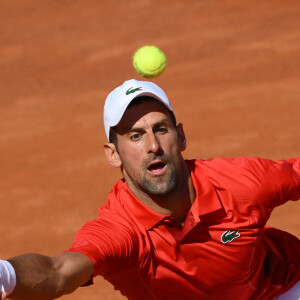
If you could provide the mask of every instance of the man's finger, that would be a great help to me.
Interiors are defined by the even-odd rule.
[[[1,300],[5,300],[6,299],[6,295],[8,295],[4,292],[0,294],[1,296]]]
[[[6,295],[7,295],[5,291],[4,287],[1,283],[0,289],[0,293],[1,299],[2,300],[6,299]]]

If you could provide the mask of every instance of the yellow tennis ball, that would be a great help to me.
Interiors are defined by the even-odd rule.
[[[136,51],[133,58],[133,63],[134,67],[138,73],[144,77],[150,78],[159,76],[165,69],[167,64],[166,56],[165,55],[160,49],[155,46],[143,46]]]

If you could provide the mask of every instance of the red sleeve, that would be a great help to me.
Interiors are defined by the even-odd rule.
[[[275,207],[281,205],[290,200],[294,201],[300,199],[300,158],[276,161],[254,157],[239,157],[235,158],[214,158],[199,164],[203,168],[210,178],[213,184],[218,190],[218,192],[224,194],[226,189],[236,203],[235,209],[237,209],[243,214],[252,214],[255,209],[261,218],[259,218],[263,223],[269,218],[270,214]],[[232,206],[230,198],[227,205]]]
[[[77,233],[72,247],[66,250],[66,252],[79,252],[90,258],[95,267],[94,276],[100,275],[104,276],[111,275],[118,271],[121,268],[132,262],[134,237],[134,231],[121,220],[115,220],[115,218],[108,218],[108,216],[100,216],[98,219],[87,222]]]
[[[282,175],[285,179],[284,181],[283,179],[284,185],[282,186],[282,190],[281,197],[282,201],[285,202],[289,200],[293,200],[295,201],[300,199],[300,158],[295,158],[293,159],[277,161],[278,167],[281,171]],[[278,183],[279,185],[280,183],[281,177],[279,174]]]
[[[253,184],[253,191],[256,195],[256,199],[267,208],[272,209],[277,206],[281,205],[290,200],[296,201],[300,199],[300,158],[296,158],[292,159],[275,161],[267,159],[255,158],[240,158],[236,159],[240,162],[240,166],[249,172],[249,176],[250,180]]]
[[[261,198],[265,200],[268,207],[273,208],[291,200],[295,201],[300,199],[300,158],[296,158],[292,159],[275,161],[267,159],[252,157],[239,157],[230,160],[232,164],[240,167],[245,171],[240,171],[240,175],[249,185],[253,193],[256,193],[257,199]]]
[[[261,186],[265,194],[268,198],[268,206],[271,208],[281,205],[290,200],[296,201],[300,199],[300,158],[294,158],[296,159],[283,160],[275,161],[263,159],[257,159],[250,161],[250,169],[253,174],[256,174],[261,182]]]

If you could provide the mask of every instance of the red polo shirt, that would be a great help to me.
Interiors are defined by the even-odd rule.
[[[187,299],[191,300],[208,299],[270,299],[288,289],[300,279],[300,241],[295,237],[285,232],[272,228],[264,227],[273,208],[284,203],[288,200],[296,200],[300,198],[300,158],[276,162],[264,159],[239,157],[234,159],[218,158],[204,161],[200,160],[185,161],[189,168],[196,193],[196,197],[182,227],[171,215],[161,215],[154,212],[134,197],[123,180],[117,182],[109,195],[107,204],[99,208],[99,218],[85,224],[77,234],[73,246],[66,251],[80,252],[88,256],[94,264],[95,270],[94,276],[102,275],[126,296],[130,299]]]

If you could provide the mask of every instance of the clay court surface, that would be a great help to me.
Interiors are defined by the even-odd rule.
[[[133,69],[131,62],[134,51],[144,45],[156,45],[164,51],[168,59],[168,67],[163,75],[152,80],[164,89],[173,103],[179,121],[183,122],[187,137],[188,148],[184,154],[185,158],[208,158],[218,156],[230,157],[243,155],[277,159],[299,157],[300,149],[299,118],[300,109],[300,1],[269,1],[162,0],[94,0],[79,1],[75,0],[16,1],[0,0],[0,233],[1,239],[0,258],[4,259],[28,252],[57,255],[70,246],[77,231],[84,222],[97,216],[97,207],[103,204],[114,182],[121,177],[120,171],[109,166],[105,159],[102,146],[105,141],[102,116],[105,97],[115,87],[130,78],[142,79]],[[300,238],[300,202],[287,204],[274,211],[269,224],[291,232]],[[96,278],[94,286],[77,290],[74,294],[61,298],[74,300],[97,299],[119,300],[124,298],[101,278]]]

